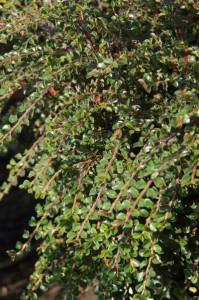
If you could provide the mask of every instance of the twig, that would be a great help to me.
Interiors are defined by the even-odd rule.
[[[17,127],[18,126],[20,125],[26,115],[28,115],[31,110],[40,100],[48,91],[48,88],[45,88],[41,93],[40,97],[34,101],[24,113],[18,120],[16,124],[10,129],[8,133],[4,135],[0,141],[1,142],[2,142],[9,136],[14,132]]]
[[[153,182],[153,179],[150,179],[147,183],[145,187],[141,192],[137,198],[134,202],[130,209],[126,215],[126,217],[124,221],[125,224],[129,219],[133,211],[141,199],[147,191]]]
[[[116,146],[113,152],[113,154],[105,170],[105,172],[103,176],[103,181],[104,181],[98,193],[96,200],[93,204],[91,208],[85,218],[82,224],[78,233],[77,232],[77,237],[75,239],[76,242],[79,238],[83,230],[86,223],[87,222],[94,211],[99,201],[100,200],[104,190],[105,186],[105,179],[108,173],[113,161],[119,149],[119,146]]]
[[[161,201],[162,201],[162,193],[161,195],[162,191],[162,186],[160,186],[159,191],[159,198],[154,208],[155,209],[152,209],[150,214],[146,221],[145,226],[146,228],[150,222],[151,219],[155,212],[157,212],[159,210]],[[144,233],[144,231],[143,231],[141,235],[145,234]]]
[[[174,192],[172,197],[168,205],[168,209],[165,214],[163,223],[163,227],[165,224],[167,219],[173,205],[173,203],[176,197],[176,195],[180,186],[178,183],[177,185]]]
[[[190,184],[194,185],[195,181],[195,177],[197,169],[197,165],[199,164],[196,163],[193,168],[193,171],[192,172]]]

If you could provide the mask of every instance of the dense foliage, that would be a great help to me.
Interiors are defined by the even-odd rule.
[[[17,244],[18,251],[10,251],[13,258],[29,250],[33,238],[40,239],[39,258],[25,295],[21,299],[37,299],[37,291],[46,289],[50,283],[55,282],[63,286],[63,299],[75,299],[78,292],[78,286],[84,287],[95,278],[99,281],[95,289],[98,299],[198,299],[198,262],[199,252],[198,217],[199,213],[198,194],[199,173],[198,166],[199,151],[198,126],[199,108],[197,82],[198,72],[198,5],[196,0],[156,0],[74,1],[65,0],[61,1],[35,1],[21,5],[21,1],[1,1],[0,43],[0,99],[1,113],[0,128],[1,150],[5,152],[15,144],[19,152],[11,160],[8,166],[9,172],[8,180],[1,186],[1,199],[16,184],[33,194],[38,201],[36,208],[37,216],[31,218],[30,225],[34,231],[24,233],[25,242]]]

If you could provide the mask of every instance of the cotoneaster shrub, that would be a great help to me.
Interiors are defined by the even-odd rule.
[[[1,50],[0,62],[1,150],[6,152],[13,144],[20,144],[20,150],[7,166],[10,171],[8,179],[1,187],[1,199],[13,186],[18,185],[40,199],[36,207],[37,217],[32,217],[30,221],[33,231],[24,233],[25,242],[16,244],[18,250],[9,252],[13,259],[29,250],[33,238],[41,240],[38,250],[39,258],[23,299],[37,299],[38,291],[47,289],[50,283],[57,283],[63,287],[63,299],[76,299],[79,286],[85,287],[93,279],[99,280],[95,290],[99,299],[198,299],[198,217],[199,213],[198,196],[199,173],[198,168],[199,149],[198,128],[199,105],[197,80],[198,76],[198,5],[196,0],[155,1],[151,0],[116,1],[36,1],[32,2],[4,1],[1,7],[0,40]]]

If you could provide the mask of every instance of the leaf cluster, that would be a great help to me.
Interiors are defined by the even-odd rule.
[[[1,198],[10,191],[12,186],[19,185],[40,200],[36,207],[37,217],[31,217],[30,224],[34,231],[24,233],[25,243],[17,243],[18,251],[12,252],[13,258],[28,250],[33,238],[42,239],[38,250],[39,258],[23,299],[37,299],[38,291],[47,289],[48,285],[55,282],[63,286],[67,299],[75,299],[78,293],[78,286],[85,287],[90,280],[99,280],[95,291],[99,299],[162,299],[195,299],[198,287],[198,194],[199,172],[198,168],[199,148],[198,118],[199,114],[197,80],[198,76],[197,17],[198,12],[197,1],[154,1],[150,0],[138,1],[64,1],[48,1],[43,5],[40,0],[30,4],[1,5],[0,43],[1,47],[0,66],[0,93],[1,119],[0,136],[1,150],[6,151],[14,144],[20,145],[20,151],[11,160],[8,166],[9,176],[0,189]],[[23,99],[14,96],[19,90],[23,95]]]

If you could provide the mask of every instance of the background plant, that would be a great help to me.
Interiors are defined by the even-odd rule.
[[[69,1],[27,2],[5,1],[1,6],[1,16],[0,33],[1,53],[0,59],[1,151],[6,151],[14,144],[18,144],[19,152],[10,160],[8,180],[1,186],[1,198],[16,184],[41,200],[36,207],[37,216],[29,220],[34,232],[25,231],[24,236],[26,242],[17,244],[18,250],[9,252],[13,258],[29,250],[33,238],[42,240],[38,248],[39,258],[23,299],[37,299],[37,291],[46,289],[49,283],[55,282],[64,287],[64,298],[75,299],[78,292],[78,285],[85,287],[90,280],[97,278],[99,283],[95,291],[99,299],[161,299],[197,299],[198,279],[198,149],[198,118],[199,112],[197,83],[198,73],[197,19],[198,13],[197,1],[136,1]],[[12,97],[16,90],[20,97]]]

